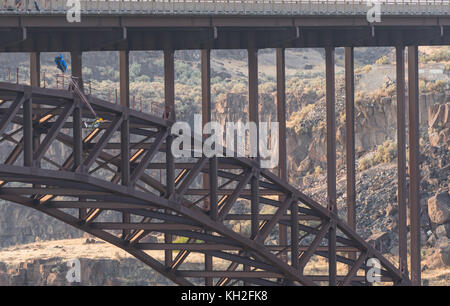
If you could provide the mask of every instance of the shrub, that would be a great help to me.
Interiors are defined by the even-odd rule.
[[[422,57],[422,58],[421,62],[425,63],[434,62],[439,62],[450,61],[450,49],[447,49],[441,48],[437,50],[435,50],[429,54],[424,54]]]
[[[370,65],[365,65],[365,66],[358,68],[355,70],[355,74],[366,74],[372,70],[372,66]]]
[[[305,119],[307,115],[315,109],[315,104],[309,104],[298,111],[294,112],[289,119],[287,123],[287,128],[293,128],[294,130],[297,134],[301,134],[302,133],[302,129],[305,125]]]
[[[390,140],[386,140],[383,144],[378,146],[375,152],[375,154],[364,157],[360,160],[359,169],[361,170],[365,170],[378,164],[391,162],[396,156],[397,152],[396,144]]]
[[[384,56],[380,58],[376,61],[376,64],[385,65],[390,63],[388,57],[386,56]]]
[[[320,166],[316,166],[314,172],[314,173],[316,176],[320,175],[323,171],[323,170]]]

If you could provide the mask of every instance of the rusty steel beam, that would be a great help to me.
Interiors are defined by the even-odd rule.
[[[165,118],[174,121],[176,117],[175,110],[175,98],[174,69],[174,50],[168,49],[164,49],[164,82],[165,104]]]
[[[30,85],[36,87],[40,87],[40,53],[38,52],[33,52],[31,53],[30,54]]]
[[[28,96],[25,100],[23,104],[23,132],[24,152],[23,161],[25,167],[31,167],[33,164],[33,133],[32,110],[32,104],[31,97]]]
[[[114,118],[113,119],[109,124],[109,125],[96,144],[86,159],[83,164],[83,169],[87,171],[88,171],[97,158],[100,154],[106,145],[108,141],[112,138],[114,134],[120,126],[123,120],[123,116],[122,115]]]
[[[258,49],[247,49],[248,53],[248,81],[249,103],[249,110],[248,114],[249,122],[254,122],[258,127],[259,121],[258,89]],[[258,202],[259,194],[259,173],[254,170],[251,180],[251,238],[255,238],[257,236],[259,229],[259,200]],[[256,143],[257,149],[259,144],[259,128],[257,128]],[[258,151],[256,160],[259,161],[259,149]]]
[[[327,205],[330,212],[337,214],[336,193],[336,131],[335,108],[335,70],[334,47],[329,46],[325,49],[326,59],[326,101],[327,143]],[[328,240],[329,246],[329,285],[336,286],[336,227],[334,223],[331,223],[329,231],[329,236]]]
[[[294,200],[290,197],[289,197],[284,200],[283,204],[279,207],[275,214],[271,217],[269,221],[264,224],[260,230],[256,238],[262,241],[264,241],[287,210],[290,205],[293,201]],[[286,243],[279,243],[282,245],[286,245]],[[298,218],[298,213],[297,216]]]
[[[354,95],[355,91],[354,76],[354,47],[345,47],[345,108],[346,118],[345,127],[346,131],[345,135],[346,143],[345,142],[346,152],[346,177],[347,205],[347,224],[356,232],[356,191],[355,148],[355,118]],[[349,253],[347,257],[355,261],[356,257],[356,253]]]
[[[299,221],[298,208],[298,204],[296,201],[291,204],[291,265],[296,269],[300,268],[299,267],[299,263],[297,259],[299,258],[299,253],[300,249],[299,244]]]
[[[70,52],[71,56],[71,75],[74,77],[78,84],[80,89],[84,92],[84,86],[82,70],[82,52],[78,51],[72,51]]]
[[[420,224],[420,172],[419,168],[420,164],[420,148],[419,143],[420,139],[419,126],[419,91],[418,52],[418,45],[413,46],[408,46],[408,86],[409,108],[409,168],[410,174],[409,197],[411,233],[411,280],[414,285],[421,285],[421,265]]]
[[[330,225],[329,223],[325,223],[321,225],[320,229],[316,234],[309,248],[304,252],[303,252],[299,258],[298,267],[300,269],[300,273],[303,274],[304,267],[305,267],[309,260],[314,254],[317,250],[319,246],[319,245],[324,238],[328,231],[329,231]]]
[[[30,85],[34,87],[40,87],[41,83],[41,79],[40,75],[41,73],[40,52],[31,52],[30,55]],[[33,134],[33,151],[36,151],[40,146],[40,137],[41,135],[38,129],[34,129]],[[41,119],[39,114],[40,110],[40,105],[33,105],[33,111],[34,119],[40,121]],[[41,161],[37,161],[38,163]]]
[[[82,111],[80,106],[80,102],[78,101],[76,106],[73,112],[73,151],[74,169],[76,169],[80,167],[82,163],[83,146],[82,123]]]
[[[127,107],[130,107],[130,103],[129,80],[129,51],[119,51],[119,63],[120,85],[120,105]]]
[[[286,135],[286,100],[285,85],[286,81],[285,70],[285,48],[276,48],[276,67],[277,75],[276,73],[277,83],[277,119],[279,126],[278,155],[279,153],[278,174],[282,180],[288,181],[287,166]],[[279,226],[279,243],[283,245],[287,244],[287,227],[281,224]],[[287,252],[281,252],[280,257],[283,261],[287,261]]]
[[[121,154],[120,152],[121,162],[120,172],[121,178],[121,184],[124,186],[130,186],[130,141],[129,137],[130,133],[129,126],[129,118],[126,117],[123,121],[121,125],[120,135],[121,139]],[[122,212],[122,223],[129,223],[131,219],[131,216],[129,212]],[[131,232],[129,229],[123,229],[122,234],[123,238],[127,237]]]
[[[221,250],[224,251],[241,251],[244,249],[242,247],[235,245],[214,243],[139,243],[134,246],[138,249],[143,250],[178,250],[201,251]],[[358,248],[346,247],[339,247],[336,249],[340,252],[359,252]],[[265,247],[273,251],[279,251],[286,248],[286,246],[269,245],[265,245]],[[327,252],[328,248],[325,246],[320,246],[315,250],[318,252]],[[310,246],[302,246],[298,248],[299,251],[304,252],[308,250]],[[297,264],[299,262],[294,260]]]
[[[281,179],[287,180],[288,176],[287,172],[286,131],[286,100],[285,85],[286,81],[285,70],[285,49],[279,48],[276,51],[277,82],[277,118],[279,125],[279,156],[278,173]]]
[[[21,107],[22,107],[25,100],[25,97],[23,93],[18,93],[14,101],[10,106],[6,112],[5,112],[0,120],[0,135],[4,135],[3,134],[6,130],[8,126],[15,117],[18,112],[19,112]]]
[[[206,124],[212,120],[211,90],[211,49],[201,49],[201,79],[202,101],[202,130]],[[203,189],[209,189],[209,177],[208,173],[204,173],[202,179]],[[209,211],[209,203],[207,197],[204,201],[204,209]]]
[[[74,103],[70,103],[65,105],[62,114],[58,118],[52,125],[51,129],[48,131],[46,136],[40,145],[35,147],[34,150],[33,160],[37,162],[41,160],[55,138],[63,126],[63,125],[67,120],[67,118],[71,115],[75,105]]]
[[[175,108],[175,89],[174,54],[174,50],[168,49],[164,49],[164,77],[165,99],[165,117],[173,121],[176,119]],[[175,178],[174,157],[171,151],[172,140],[172,136],[168,136],[166,142],[166,192],[165,196],[169,199],[174,196],[175,188]],[[172,251],[167,250],[165,253],[165,265],[169,267],[172,265],[173,257]],[[165,234],[164,239],[165,243],[172,243],[172,235],[168,234]]]
[[[397,199],[398,209],[398,224],[399,268],[402,273],[408,274],[407,251],[407,207],[406,158],[406,126],[405,87],[405,46],[396,46],[396,80],[397,102],[397,161],[398,183]]]
[[[207,123],[212,121],[211,88],[211,49],[201,49],[201,79],[202,101],[202,129]],[[210,198],[211,199],[205,198],[203,204],[203,209],[210,212],[211,216],[213,215],[217,216],[217,193],[215,199],[212,199],[213,195],[213,189],[215,193],[217,189],[217,171],[213,174],[211,170],[208,172],[203,174],[202,179],[202,184],[204,189],[209,189],[211,193]],[[205,271],[213,271],[213,257],[205,253]],[[213,278],[205,278],[205,286],[213,286]],[[216,166],[216,163],[212,166]]]
[[[165,130],[161,130],[157,136],[149,149],[142,158],[138,165],[136,165],[133,171],[130,179],[133,184],[144,174],[147,167],[159,151],[164,141],[167,137],[167,133]],[[128,158],[128,162],[129,164],[129,160]]]
[[[353,47],[345,47],[345,99],[346,121],[346,158],[347,176],[346,174],[347,182],[347,221],[350,227],[354,230],[356,230],[356,200],[355,157],[355,135],[354,102],[354,93],[355,89],[354,80],[354,51]]]

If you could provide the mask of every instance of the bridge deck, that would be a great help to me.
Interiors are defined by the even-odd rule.
[[[172,1],[168,0],[138,1],[106,1],[81,1],[81,14],[94,15],[132,15],[136,14],[153,15],[284,15],[299,16],[322,15],[333,15],[356,16],[365,15],[372,6],[371,1],[339,0],[260,0],[182,0]],[[382,15],[433,15],[446,16],[450,15],[450,0],[379,0]],[[36,0],[39,6],[39,12],[35,7],[33,0],[22,0],[22,5],[17,9],[14,0],[3,0],[0,6],[0,14],[40,15],[51,14],[65,14],[69,7],[66,0]]]

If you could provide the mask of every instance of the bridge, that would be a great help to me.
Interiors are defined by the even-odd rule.
[[[418,45],[450,45],[449,1],[382,1],[381,22],[369,23],[366,18],[367,5],[354,1],[82,1],[81,22],[68,23],[63,1],[40,1],[39,12],[28,1],[18,8],[5,1],[0,8],[0,52],[30,52],[30,84],[0,83],[0,142],[11,150],[0,163],[0,199],[36,209],[122,248],[177,284],[231,285],[236,284],[281,285],[351,285],[366,284],[366,261],[375,257],[381,264],[381,282],[397,285],[420,284],[420,214]],[[174,51],[185,49],[201,49],[202,107],[203,122],[211,121],[211,49],[247,49],[248,55],[249,120],[258,122],[258,48],[276,48],[277,90],[277,118],[280,125],[279,153],[280,161],[275,173],[260,167],[259,160],[246,158],[202,157],[180,160],[172,155],[170,148],[175,136],[169,129],[177,117],[175,107]],[[399,261],[393,264],[356,233],[356,201],[354,108],[354,46],[392,46],[396,48],[397,90]],[[285,48],[324,48],[326,69],[327,203],[318,203],[287,182],[285,67]],[[120,105],[88,95],[88,99],[96,113],[106,120],[98,127],[88,131],[81,124],[94,118],[91,113],[73,91],[40,88],[40,53],[66,50],[71,53],[71,73],[83,89],[82,52],[114,50],[119,52],[120,88]],[[165,111],[163,117],[130,109],[129,78],[129,53],[136,50],[164,50]],[[336,202],[336,145],[334,52],[336,47],[345,47],[345,85],[347,189],[347,221],[338,217]],[[315,255],[326,258],[329,272],[321,275],[311,273],[304,269]],[[204,266],[195,270],[185,268],[184,264],[191,253],[204,254]],[[55,161],[47,150],[54,145],[63,146],[62,162]],[[250,223],[250,233],[236,232],[229,223]],[[102,222],[100,216],[109,212],[120,216],[120,222]],[[165,242],[145,242],[151,233],[163,233]],[[166,255],[162,262],[150,256],[149,250],[160,250]],[[234,209],[242,199],[248,204],[244,213],[236,213]],[[407,186],[406,140],[409,145],[409,190]],[[228,262],[227,270],[217,269],[216,260]],[[410,219],[410,248],[408,257],[407,214]],[[261,207],[271,207],[274,213],[261,213]],[[406,48],[408,67],[408,86],[406,86]],[[346,273],[338,272],[338,264],[346,267]]]

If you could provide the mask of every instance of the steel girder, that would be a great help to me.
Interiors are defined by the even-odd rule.
[[[381,281],[395,284],[408,284],[409,280],[387,259],[359,236],[333,211],[329,210],[269,171],[258,167],[258,162],[244,158],[192,158],[188,160],[173,159],[175,174],[173,182],[167,182],[166,140],[170,137],[170,121],[91,97],[89,99],[94,109],[106,121],[96,129],[83,129],[81,121],[92,120],[90,113],[71,92],[0,83],[0,141],[2,152],[9,152],[2,157],[0,168],[0,199],[12,202],[36,209],[121,248],[179,285],[200,284],[203,279],[208,279],[218,285],[230,285],[238,283],[265,285],[311,285],[328,283],[327,271],[314,273],[307,267],[315,257],[329,258],[328,232],[336,232],[336,261],[347,268],[336,277],[339,286],[365,282],[366,259],[377,258],[381,264]],[[196,253],[205,254],[204,258],[214,258],[213,265],[188,265],[189,256]],[[289,229],[290,237],[285,244],[280,245],[277,230],[281,224]],[[204,188],[202,182],[204,174],[217,178],[212,188]],[[157,260],[154,255],[155,251],[165,252],[165,260]],[[257,187],[249,188],[254,177],[258,178]],[[248,233],[246,227],[258,230],[255,236]],[[128,140],[129,146],[120,144],[121,140]],[[39,143],[33,143],[33,137],[39,137]],[[129,128],[122,128],[125,121]],[[289,255],[281,257],[281,252]]]

